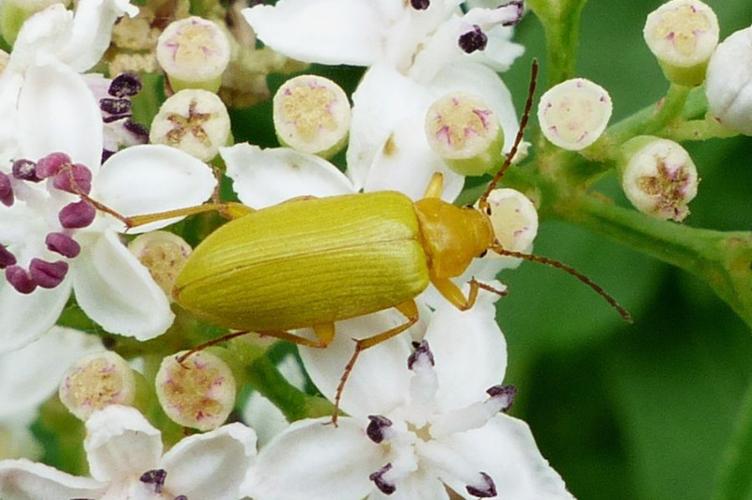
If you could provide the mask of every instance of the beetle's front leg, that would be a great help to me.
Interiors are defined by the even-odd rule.
[[[442,296],[462,311],[469,310],[475,304],[480,288],[497,294],[504,297],[507,293],[505,290],[499,290],[488,285],[480,282],[473,278],[469,281],[470,289],[467,298],[458,286],[448,278],[433,278],[431,281]]]

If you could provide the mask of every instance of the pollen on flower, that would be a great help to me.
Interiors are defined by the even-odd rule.
[[[458,43],[461,49],[468,54],[478,51],[482,51],[486,48],[488,40],[487,36],[478,25],[473,25],[472,29],[459,36]]]
[[[719,28],[716,16],[711,8],[698,0],[674,0],[663,5],[648,16],[644,31],[645,38],[652,52],[660,59],[668,61],[678,65],[689,66],[708,59],[711,55],[717,43],[719,34]]]
[[[173,233],[165,231],[154,231],[139,236],[128,245],[129,249],[149,271],[155,282],[160,286],[167,296],[171,297],[173,286],[179,273],[192,251],[191,247],[181,238]]]
[[[164,359],[157,374],[155,382],[158,398],[166,414],[178,424],[204,431],[216,428],[226,420],[234,405],[236,388],[234,376],[228,365],[220,357],[205,351],[193,354],[181,364],[176,360],[182,352]]]
[[[136,391],[136,385],[135,376],[125,360],[113,352],[108,351],[90,354],[76,362],[67,372],[59,388],[59,395],[62,402],[71,413],[81,420],[85,420],[94,412],[112,404],[131,405],[135,401]]]
[[[331,156],[344,146],[350,123],[350,104],[344,91],[335,83],[325,78],[313,75],[302,75],[285,82],[274,96],[273,103],[273,118],[277,134],[283,144],[303,152],[325,156]]]

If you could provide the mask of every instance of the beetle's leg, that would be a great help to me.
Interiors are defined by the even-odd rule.
[[[479,289],[487,290],[498,294],[502,296],[506,295],[506,291],[502,290],[498,290],[490,286],[480,282],[473,278],[469,281],[470,289],[466,298],[461,289],[453,282],[448,278],[432,278],[432,283],[444,298],[445,298],[460,310],[465,311],[473,307],[477,299]]]
[[[403,332],[415,324],[419,318],[419,314],[416,302],[412,300],[393,306],[407,318],[407,322],[386,331],[373,336],[362,339],[356,340],[355,351],[345,367],[335,394],[335,409],[332,418],[332,422],[336,427],[340,402],[345,385],[361,352],[369,348],[379,344]]]
[[[440,172],[435,172],[430,180],[425,192],[424,198],[440,198],[443,192],[443,174]]]

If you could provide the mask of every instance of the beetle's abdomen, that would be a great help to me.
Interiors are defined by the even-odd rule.
[[[194,251],[177,279],[174,292],[177,302],[198,316],[217,325],[231,328],[255,330],[274,330],[295,328],[344,319],[391,307],[412,298],[425,289],[429,282],[426,257],[420,242],[418,224],[412,201],[399,193],[381,192],[291,202],[261,210],[226,224],[203,241]]]

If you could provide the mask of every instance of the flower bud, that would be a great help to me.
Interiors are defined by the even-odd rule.
[[[273,99],[273,116],[274,124],[279,141],[284,145],[305,153],[315,154],[327,158],[331,157],[342,149],[346,143],[350,124],[351,109],[349,101],[345,93],[335,82],[319,76],[311,75],[301,75],[285,82],[279,89]]]
[[[208,351],[201,351],[190,355],[182,364],[177,361],[184,352],[164,358],[155,379],[156,391],[160,404],[169,418],[180,425],[204,431],[213,429],[223,424],[233,409],[236,393],[235,379],[229,365],[218,356]]]
[[[149,137],[152,144],[163,144],[177,148],[203,161],[209,161],[217,155],[219,147],[226,146],[230,136],[230,119],[226,107],[217,95],[205,90],[193,89],[179,91],[165,101],[152,122]]]
[[[70,0],[5,0],[0,2],[0,36],[12,46],[24,22],[34,14],[54,4],[60,3],[67,8],[70,4]]]
[[[216,92],[221,84],[222,75],[230,61],[231,49],[226,33],[214,22],[194,16],[173,22],[164,30],[158,39],[156,53],[157,61],[167,75],[173,90],[177,91],[188,88],[196,88]]]
[[[192,251],[191,247],[181,237],[166,231],[154,231],[140,235],[131,242],[128,247],[131,253],[136,256],[139,260],[149,271],[154,280],[170,299],[176,278]]]
[[[94,412],[112,404],[127,405],[133,405],[136,399],[137,390],[136,376],[126,361],[117,354],[111,351],[103,351],[85,356],[72,365],[64,377],[59,389],[59,396],[61,401],[71,413],[81,420],[85,420]]]
[[[622,177],[622,186],[628,199],[639,211],[660,219],[670,219],[681,222],[689,213],[688,204],[696,195],[699,180],[695,165],[687,151],[678,143],[665,139],[649,136],[639,136],[623,144],[625,163],[621,165]]]
[[[500,162],[504,139],[503,131],[496,115],[480,98],[460,92],[454,92],[440,98],[431,105],[427,112],[425,120],[425,130],[428,143],[433,150],[444,159],[450,168],[462,175],[482,175]]]
[[[647,45],[658,60],[668,80],[679,85],[694,86],[701,84],[705,78],[705,71],[709,60],[718,42],[719,36],[719,27],[717,18],[713,10],[706,4],[698,0],[673,0],[666,3],[648,15],[643,33]]]
[[[561,83],[548,90],[541,98],[538,109],[538,118],[542,132],[550,142],[563,149],[575,151],[581,150],[592,144],[601,136],[607,125],[613,109],[610,96],[604,88],[586,79],[576,78]]]
[[[732,34],[718,46],[711,59],[707,69],[706,91],[710,112],[723,125],[743,134],[752,136],[752,26]]]
[[[535,204],[521,192],[508,188],[492,190],[487,200],[489,205],[487,212],[493,227],[495,236],[504,249],[519,252],[531,252],[538,228],[538,216]]]

